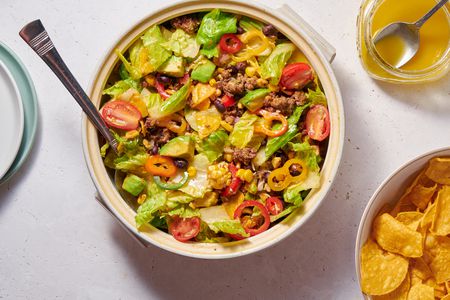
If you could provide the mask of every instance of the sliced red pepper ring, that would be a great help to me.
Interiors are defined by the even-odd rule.
[[[240,178],[237,177],[237,173],[238,169],[234,164],[230,163],[229,165],[229,169],[232,174],[232,179],[230,185],[228,186],[222,191],[221,196],[224,197],[228,197],[233,195],[236,194],[239,189],[242,182]]]
[[[236,101],[233,97],[226,95],[224,96],[223,96],[221,101],[222,103],[225,107],[226,108],[230,107],[234,105],[235,105]]]
[[[283,202],[277,197],[270,197],[266,199],[265,205],[268,211],[271,215],[277,215],[283,211],[284,205],[283,207]]]
[[[177,169],[171,158],[159,155],[151,155],[147,160],[144,167],[145,167],[146,171],[147,171],[153,175],[158,176],[167,177],[171,177],[175,175],[177,170]]]
[[[256,235],[268,229],[270,225],[270,217],[269,213],[266,208],[263,204],[257,201],[253,200],[243,201],[243,203],[237,207],[234,213],[234,218],[239,219],[245,231],[252,236]],[[261,224],[257,224],[259,220],[255,222],[255,218],[250,215],[243,215],[244,209],[248,207],[258,208],[260,212],[260,215],[258,215],[258,219],[262,217],[264,222]],[[255,228],[254,225],[260,225]]]
[[[159,186],[161,188],[167,190],[176,190],[182,187],[187,181],[189,177],[188,172],[184,171],[182,179],[178,182],[164,182],[162,181],[160,176],[155,176],[153,177],[155,184]]]
[[[241,41],[235,34],[230,33],[228,34],[224,34],[221,38],[219,42],[219,46],[222,51],[228,53],[233,54],[239,51],[240,51],[243,46],[243,44]]]
[[[258,109],[257,114],[259,114],[264,118],[265,122],[264,124],[255,126],[255,132],[257,132],[262,133],[270,137],[277,137],[283,135],[288,129],[288,124],[287,120],[284,116],[279,113],[267,112],[269,111],[263,110],[259,110]],[[276,130],[272,130],[272,125],[274,121],[279,121],[281,124],[281,128]]]

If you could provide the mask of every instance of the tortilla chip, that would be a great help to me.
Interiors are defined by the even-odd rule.
[[[400,254],[406,257],[420,257],[423,253],[422,236],[419,232],[411,230],[410,228],[395,219],[390,215],[386,213],[375,219],[373,226],[373,234],[375,239],[382,248],[387,251]]]
[[[410,264],[411,274],[413,274],[420,278],[422,280],[426,280],[433,276],[432,272],[430,268],[427,263],[426,263],[422,257],[417,258],[411,259]]]
[[[437,183],[446,185],[450,185],[450,158],[446,157],[448,158],[434,158],[430,160],[429,165],[425,172],[425,175]]]
[[[393,291],[387,294],[378,296],[373,296],[372,299],[375,300],[406,300],[408,295],[408,292],[410,288],[411,284],[410,276],[406,276],[400,286]]]
[[[448,294],[442,298],[440,299],[443,300],[450,300],[450,294]]]
[[[432,223],[434,219],[436,211],[436,203],[432,203],[434,204],[429,205],[426,210],[425,209],[424,215],[421,221],[421,227],[424,228],[428,228]]]
[[[396,254],[385,252],[370,238],[364,245],[361,250],[361,288],[364,293],[372,295],[383,295],[393,291],[401,285],[408,273],[408,259]]]
[[[434,194],[437,187],[437,184],[433,184],[435,185],[431,187],[426,187],[419,184],[419,185],[414,186],[411,191],[408,195],[407,197],[409,197],[411,202],[415,205],[421,210],[424,210],[427,206],[429,202],[430,202]]]
[[[391,215],[395,217],[399,213],[405,211],[413,211],[417,208],[415,204],[411,202],[411,197],[409,197],[409,195],[414,187],[419,184],[419,182],[423,179],[421,178],[427,177],[424,175],[424,171],[422,171],[414,180],[397,203],[390,213]]]
[[[445,236],[450,234],[450,186],[443,186],[441,190],[439,191],[435,201],[436,208],[435,209],[436,211],[432,223],[430,231],[440,236]]]
[[[419,283],[412,286],[408,294],[408,300],[433,300],[435,299],[434,294],[434,288],[424,284]]]
[[[410,211],[408,212],[401,212],[397,215],[395,219],[399,221],[411,229],[411,230],[416,231],[419,225],[420,224],[424,214],[420,212]]]
[[[443,283],[450,280],[450,249],[446,249],[448,250],[442,250],[438,251],[436,255],[433,257],[431,262],[430,267],[433,273],[437,283]]]

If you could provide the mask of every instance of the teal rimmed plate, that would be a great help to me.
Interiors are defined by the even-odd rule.
[[[19,91],[22,100],[24,117],[24,127],[22,139],[19,150],[15,159],[11,166],[4,176],[0,180],[0,184],[4,183],[14,175],[24,163],[33,145],[37,127],[38,115],[37,97],[31,77],[23,64],[13,51],[0,41],[0,60],[9,71]]]

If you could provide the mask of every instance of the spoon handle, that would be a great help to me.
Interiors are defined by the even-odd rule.
[[[118,142],[112,135],[107,126],[101,117],[98,111],[68,68],[59,54],[40,20],[36,20],[23,27],[19,34],[22,38],[41,58],[49,67],[64,85],[78,103],[97,129],[108,142],[114,151],[117,153]]]
[[[433,14],[448,2],[448,0],[441,0],[438,4],[434,6],[431,10],[415,23],[414,25],[420,28]]]

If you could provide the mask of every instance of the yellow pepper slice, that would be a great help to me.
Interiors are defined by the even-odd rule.
[[[268,180],[268,184],[272,191],[280,191],[288,187],[292,183],[297,183],[301,181],[306,179],[307,173],[307,168],[305,163],[299,159],[295,158],[289,160],[280,168],[273,170],[269,175]],[[292,176],[290,172],[290,167],[293,165],[301,165],[301,175]]]
[[[180,115],[175,113],[156,121],[156,124],[161,127],[165,127],[169,129],[171,131],[176,133],[180,135],[184,134],[187,128],[187,123],[185,119]]]

